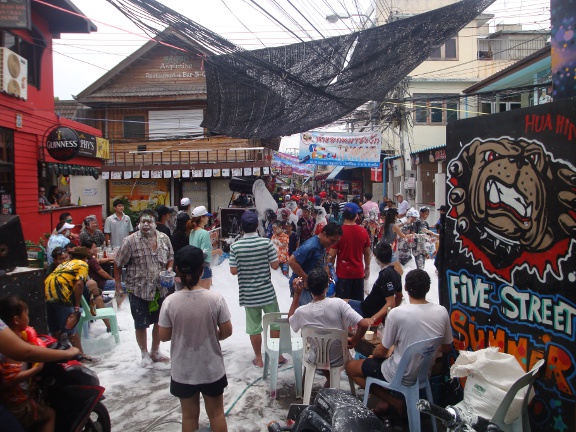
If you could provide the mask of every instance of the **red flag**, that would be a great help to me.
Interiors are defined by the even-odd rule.
[[[371,181],[376,182],[382,182],[382,163],[380,163],[378,167],[375,167],[371,168]]]

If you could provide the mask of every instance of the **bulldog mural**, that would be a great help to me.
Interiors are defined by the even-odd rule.
[[[513,355],[524,370],[528,370],[541,359],[546,360],[535,383],[536,396],[530,406],[532,431],[576,431],[576,99],[571,99],[492,115],[460,120],[449,124],[447,130],[447,202],[449,206],[443,232],[444,250],[444,266],[439,273],[441,303],[448,308],[454,337],[453,361],[460,350],[477,350],[491,345]]]
[[[567,256],[574,242],[576,230],[576,169],[566,161],[555,160],[539,141],[522,138],[500,137],[501,138],[476,139],[464,146],[455,160],[451,161],[448,168],[450,189],[448,196],[450,206],[449,217],[456,220],[457,239],[461,245],[461,250],[483,266],[487,272],[509,282],[515,269],[525,266],[541,280],[549,270],[559,280],[562,274],[558,263]]]

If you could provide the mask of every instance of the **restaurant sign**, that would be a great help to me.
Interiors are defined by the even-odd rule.
[[[103,158],[105,159],[109,157],[108,140],[103,139],[87,133],[76,131],[70,128],[64,127],[57,127],[48,134],[46,142],[46,148],[51,157],[59,161],[67,161],[77,156],[81,156],[95,158]]]
[[[0,29],[31,29],[31,11],[30,0],[0,0]]]

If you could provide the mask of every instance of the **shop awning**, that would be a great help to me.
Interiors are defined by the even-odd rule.
[[[330,180],[335,178],[344,168],[343,166],[337,166],[330,174],[326,179],[326,180]]]

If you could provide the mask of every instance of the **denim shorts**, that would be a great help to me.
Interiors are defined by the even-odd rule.
[[[159,308],[153,312],[149,312],[148,306],[151,302],[136,296],[132,293],[128,293],[132,316],[134,321],[135,329],[147,329],[152,324],[157,324],[159,319],[159,315],[164,298],[162,297],[158,299]]]
[[[212,271],[209,263],[204,263],[204,270],[202,275],[200,279],[203,280],[212,278]]]
[[[53,335],[58,332],[63,332],[69,335],[76,333],[76,327],[66,330],[65,327],[67,319],[70,314],[74,313],[74,306],[64,305],[54,302],[46,302],[47,320],[48,327],[51,334]]]
[[[363,314],[362,310],[361,305],[362,302],[358,300],[350,299],[348,302],[351,308],[363,317],[364,317]]]

